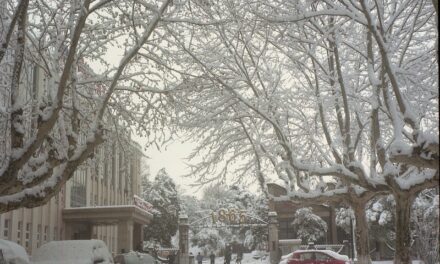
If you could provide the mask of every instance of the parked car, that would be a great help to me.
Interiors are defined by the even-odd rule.
[[[142,253],[136,252],[128,252],[130,253],[121,254],[114,257],[114,263],[117,264],[158,264],[158,262],[154,257],[149,254]]]
[[[288,262],[288,264],[351,264],[350,260],[349,260],[348,256],[342,255],[330,250],[299,250],[294,252],[291,258]]]
[[[110,264],[114,263],[111,255],[105,243],[100,240],[66,240],[62,241],[52,241],[43,245],[34,252],[32,256],[32,263],[35,264]]]
[[[28,254],[27,254],[25,249],[23,247],[16,243],[11,241],[5,240],[0,239],[0,263],[3,264],[3,263],[8,264],[28,264],[30,263]]]

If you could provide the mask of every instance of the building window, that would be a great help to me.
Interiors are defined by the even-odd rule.
[[[112,162],[111,167],[111,183],[113,186],[114,188],[115,184],[116,174],[117,169],[117,165],[116,148],[116,144],[113,144],[112,149]]]
[[[41,233],[42,229],[41,224],[38,224],[37,229],[37,238],[36,236],[37,240],[37,247],[41,246],[40,245]]]
[[[43,241],[46,242],[47,240],[48,235],[48,231],[49,227],[46,225],[44,228],[44,234]]]
[[[18,244],[20,244],[21,238],[22,225],[22,221],[18,221],[17,232],[17,238]]]
[[[31,225],[30,223],[26,223],[25,238],[25,247],[28,248],[29,248],[30,241],[30,237]]]
[[[86,206],[86,170],[82,169],[81,169],[77,171],[72,179],[71,196],[71,202],[70,206],[73,207],[81,207]]]
[[[30,239],[30,233],[31,225],[32,224],[28,223],[26,225],[26,233],[25,237],[26,239]]]
[[[5,238],[8,238],[9,236],[9,227],[10,221],[9,219],[5,219],[4,222],[4,232],[3,234]]]

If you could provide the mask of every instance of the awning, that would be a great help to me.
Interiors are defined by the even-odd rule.
[[[117,223],[121,221],[131,220],[139,224],[144,225],[148,224],[153,218],[152,214],[140,208],[133,205],[125,205],[121,206],[107,206],[87,207],[67,208],[62,211],[63,220],[67,222],[88,222],[96,224],[113,224]]]

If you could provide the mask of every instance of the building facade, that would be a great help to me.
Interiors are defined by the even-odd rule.
[[[66,183],[58,194],[51,198],[49,202],[42,206],[34,208],[23,208],[0,214],[0,238],[16,242],[21,245],[31,254],[44,243],[55,240],[78,239],[101,239],[106,243],[110,251],[114,253],[135,249],[143,239],[142,226],[149,223],[153,215],[138,204],[147,203],[138,197],[141,193],[141,162],[143,155],[141,147],[121,131],[116,135],[106,135],[107,141],[95,150],[94,156],[78,167],[71,179]],[[18,100],[22,104],[36,105],[40,102],[51,99],[48,93],[48,79],[42,69],[30,62],[24,61]],[[9,87],[12,64],[12,58],[9,49],[0,65],[0,106],[7,106],[10,95]],[[8,144],[7,137],[0,136],[0,160],[4,159]],[[35,125],[35,120],[30,118],[24,122],[27,136]],[[0,125],[0,133],[5,136],[8,132]],[[99,93],[99,88],[91,87],[91,93]],[[85,135],[79,135],[80,143],[85,141]],[[76,70],[80,71],[88,66],[84,64]],[[26,111],[36,112],[33,107],[29,107]],[[138,201],[135,206],[134,199]]]
[[[142,152],[139,145],[132,142],[123,148],[117,144],[107,143],[97,150],[95,157],[79,168],[58,194],[51,199],[47,204],[34,208],[22,208],[9,212],[0,215],[0,238],[13,241],[23,246],[30,254],[41,245],[49,241],[71,239],[99,239],[104,241],[113,253],[135,249],[142,242],[142,225],[147,224],[152,216],[147,210],[145,206],[141,207],[139,203],[146,203],[137,196],[141,194],[140,174]],[[138,200],[135,206],[134,198]]]

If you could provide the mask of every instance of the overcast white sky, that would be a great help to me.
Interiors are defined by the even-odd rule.
[[[177,185],[179,185],[185,194],[200,196],[201,194],[197,187],[191,187],[190,184],[195,183],[194,179],[182,176],[189,173],[185,160],[186,156],[190,154],[194,147],[194,143],[187,142],[183,143],[176,139],[175,141],[171,142],[164,146],[159,150],[153,145],[143,152],[150,158],[145,159],[150,167],[150,175],[153,179],[161,168],[165,168],[168,173],[173,179]],[[143,148],[145,145],[143,139],[139,137],[134,138]]]
[[[161,168],[165,168],[169,175],[172,177],[176,184],[180,186],[182,190],[185,190],[185,194],[195,195],[200,197],[201,192],[195,187],[191,188],[189,185],[195,181],[193,179],[182,177],[188,173],[187,167],[184,160],[187,155],[192,151],[194,144],[192,143],[183,143],[177,140],[171,142],[164,146],[159,151],[154,145],[145,150],[145,140],[133,134],[133,139],[139,143],[144,150],[144,152],[149,158],[147,161],[150,167],[150,174],[153,179],[157,173]],[[124,51],[115,47],[111,47],[106,53],[105,58],[107,62],[113,65],[118,65],[123,56],[122,57]],[[93,67],[96,72],[99,72],[105,70],[101,66],[92,61],[88,63]]]

